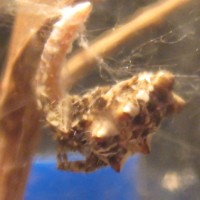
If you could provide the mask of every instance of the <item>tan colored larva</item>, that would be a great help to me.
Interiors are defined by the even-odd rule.
[[[72,45],[74,41],[78,36],[82,29],[85,21],[90,13],[91,9],[91,5],[89,2],[85,2],[76,5],[72,7],[70,6],[66,7],[61,10],[61,16],[59,20],[54,24],[53,29],[45,45],[41,58],[39,69],[36,77],[37,87],[36,92],[38,99],[38,104],[43,110],[46,116],[47,122],[51,124],[59,130],[66,131],[68,130],[69,119],[67,118],[69,111],[68,107],[70,104],[70,98],[63,100],[64,95],[64,89],[62,88],[62,84],[60,84],[59,80],[62,63],[66,54],[71,51]]]

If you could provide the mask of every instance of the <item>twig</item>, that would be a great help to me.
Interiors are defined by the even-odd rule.
[[[165,0],[163,1],[159,1],[156,3],[138,11],[136,15],[135,15],[128,21],[122,25],[113,29],[102,36],[98,39],[91,43],[87,49],[81,51],[74,55],[71,59],[67,60],[63,67],[61,74],[61,79],[65,86],[68,91],[70,88],[90,70],[93,68],[91,66],[100,60],[98,59],[112,52],[116,48],[125,43],[130,37],[134,37],[138,32],[160,21],[169,14],[176,9],[191,1],[192,0]]]
[[[24,190],[32,159],[32,157],[39,135],[38,133],[39,123],[38,124],[40,114],[37,108],[35,96],[32,85],[32,81],[33,81],[45,40],[40,37],[40,33],[36,34],[42,25],[45,23],[46,17],[42,16],[34,16],[28,13],[21,12],[17,15],[16,19],[7,61],[1,87],[0,106],[0,183],[0,200],[19,200],[23,199]],[[9,111],[11,106],[19,104],[22,102],[26,102],[24,104]]]

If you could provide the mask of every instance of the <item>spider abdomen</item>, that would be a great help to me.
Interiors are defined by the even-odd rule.
[[[103,165],[109,165],[117,171],[119,171],[127,158],[137,152],[149,153],[149,149],[148,138],[158,127],[163,118],[168,115],[179,111],[183,106],[185,104],[183,99],[173,93],[174,77],[170,72],[164,71],[160,71],[156,73],[150,73],[146,72],[138,74],[127,80],[118,83],[112,86],[102,87],[98,87],[86,93],[82,96],[72,96],[71,119],[71,128],[68,134],[62,133],[57,137],[58,141],[63,139],[64,135],[68,135],[66,139],[75,144],[77,144],[70,149],[73,151],[78,151],[85,154],[86,160],[91,156],[95,157],[105,164]],[[69,144],[67,148],[71,148]]]

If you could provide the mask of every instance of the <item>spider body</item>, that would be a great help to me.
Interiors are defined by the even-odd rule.
[[[57,131],[56,138],[59,144],[58,161],[58,167],[63,170],[80,171],[89,172],[103,166],[111,166],[115,171],[119,172],[124,163],[128,157],[138,152],[146,154],[149,153],[149,147],[148,140],[151,135],[159,126],[161,121],[164,117],[180,110],[184,104],[184,100],[173,93],[174,76],[170,73],[165,71],[161,71],[153,74],[146,72],[136,75],[129,79],[112,86],[98,87],[87,93],[82,96],[71,96],[70,128],[67,132]],[[85,161],[68,162],[66,151],[77,151],[81,153],[85,156]]]

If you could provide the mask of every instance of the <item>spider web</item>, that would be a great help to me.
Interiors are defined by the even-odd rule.
[[[200,24],[200,16],[198,13],[196,8],[190,8],[188,16],[180,17],[180,14],[175,14],[158,26],[150,27],[147,31],[147,33],[141,33],[142,35],[132,41],[130,40],[128,45],[124,46],[112,56],[105,58],[103,62],[99,63],[99,74],[103,81],[108,82],[115,82],[125,78],[129,77],[135,73],[145,70],[150,71],[154,71],[162,69],[174,72],[177,78],[177,87],[185,94],[189,97],[190,95],[198,93],[200,90],[200,77],[199,62],[200,48],[199,50],[200,42],[199,38]],[[187,83],[189,87],[185,87]]]
[[[200,42],[199,37],[200,19],[198,3],[194,1],[192,5],[178,11],[174,11],[171,15],[161,22],[137,34],[134,38],[130,38],[127,45],[125,44],[115,51],[111,56],[101,59],[95,71],[88,77],[78,85],[75,91],[86,90],[95,86],[96,85],[115,83],[123,79],[130,77],[134,74],[141,71],[156,71],[162,69],[172,71],[176,76],[177,82],[176,86],[178,91],[189,98],[193,95],[197,94],[200,89],[200,81],[199,77],[200,73],[199,68],[199,56],[200,52],[199,47]],[[134,13],[139,7],[147,5],[147,3],[136,1],[130,1],[126,0],[126,4],[121,1],[113,1],[111,0],[103,2],[100,6],[95,7],[95,11],[87,26],[87,37],[89,41],[92,40],[107,30],[113,29],[117,26],[124,23],[123,22],[126,18]],[[115,12],[110,13],[110,10],[115,10]],[[126,5],[129,5],[128,9]]]

